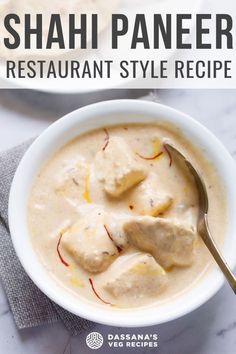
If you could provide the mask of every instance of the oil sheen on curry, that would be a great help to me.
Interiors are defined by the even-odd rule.
[[[78,137],[63,147],[45,164],[36,177],[30,194],[28,208],[28,224],[34,248],[44,266],[54,279],[75,296],[108,306],[114,306],[125,309],[136,307],[161,304],[172,299],[196,284],[207,272],[212,264],[211,256],[196,232],[196,226],[198,211],[198,196],[193,179],[183,165],[173,157],[164,142],[169,141],[182,151],[192,162],[204,178],[208,190],[210,203],[209,220],[211,231],[219,245],[223,243],[226,221],[226,214],[224,204],[224,194],[221,182],[211,163],[204,158],[201,148],[192,145],[177,128],[160,124],[131,125],[107,127],[91,131]]]

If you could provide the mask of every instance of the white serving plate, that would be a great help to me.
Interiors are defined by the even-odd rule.
[[[136,50],[130,50],[131,36],[131,32],[127,35],[121,50],[111,50],[111,29],[109,27],[100,34],[99,46],[99,50],[87,50],[82,53],[78,50],[73,51],[59,57],[55,56],[49,59],[59,60],[70,60],[74,59],[79,60],[87,60],[91,62],[95,60],[114,60],[115,64],[114,69],[114,74],[112,79],[103,80],[97,79],[85,79],[81,80],[77,79],[32,79],[3,79],[5,76],[5,65],[0,63],[0,87],[25,88],[54,93],[81,93],[107,89],[128,87],[141,88],[134,82],[138,83],[139,77],[136,80],[131,78],[124,80],[119,75],[120,69],[118,64],[119,60],[129,60],[133,59],[140,60],[151,60],[159,58],[162,60],[168,60],[175,53],[174,44],[172,49],[168,50],[162,48],[159,50],[144,50],[142,45]],[[129,19],[133,18],[133,14],[145,14],[147,18],[153,19],[153,13],[188,13],[195,14],[200,10],[203,0],[197,0],[189,2],[189,0],[134,0],[121,0],[120,5],[116,12],[126,14]],[[152,37],[153,32],[151,24],[151,21],[147,21],[148,30]],[[175,26],[173,26],[173,43],[175,38]],[[132,20],[129,23],[130,28],[132,28]],[[191,25],[193,27],[193,20]]]

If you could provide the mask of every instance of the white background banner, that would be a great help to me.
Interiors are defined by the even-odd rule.
[[[59,0],[54,0],[49,3],[45,0],[37,4],[36,0],[15,1],[11,0],[0,0],[0,88],[30,88],[58,92],[84,92],[97,89],[124,88],[236,88],[236,61],[235,57],[236,25],[236,4],[234,0],[204,0],[173,0],[118,0],[111,3],[110,0],[98,1],[93,7],[90,1],[71,0],[66,2]],[[82,29],[72,37],[72,29]],[[81,14],[87,15],[84,23]],[[70,18],[74,14],[74,21]]]

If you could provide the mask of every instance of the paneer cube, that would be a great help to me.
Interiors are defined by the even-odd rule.
[[[139,162],[134,153],[130,148],[128,144],[122,138],[116,137],[111,137],[107,146],[105,150],[102,150],[97,153],[95,160],[95,164],[96,172],[98,179],[102,182],[104,186],[104,190],[110,195],[114,197],[118,197],[126,191],[132,187],[136,185],[141,181],[145,179],[146,175],[146,170],[144,166]]]
[[[148,216],[136,217],[124,224],[124,229],[130,242],[137,248],[146,252],[150,252],[159,263],[166,269],[170,268],[172,266],[187,266],[191,264],[193,259],[193,250],[196,237],[195,233],[191,227],[180,224],[178,222],[161,218],[156,218]]]
[[[119,253],[115,243],[110,239],[104,226],[105,222],[105,214],[97,211],[83,217],[66,232],[63,235],[61,243],[65,251],[66,251],[71,255],[75,262],[79,264],[87,271],[93,273],[100,273],[107,269],[111,263],[115,260]]]
[[[147,178],[136,187],[132,192],[130,196],[130,204],[134,206],[135,212],[141,215],[157,216],[164,213],[171,205],[173,201],[172,196],[165,189],[163,185],[156,174],[150,173]]]
[[[148,297],[154,297],[162,291],[166,285],[168,280],[166,272],[164,270],[155,260],[150,254],[142,253],[137,253],[129,257],[128,257],[123,261],[120,259],[115,262],[112,266],[112,277],[104,282],[103,288],[115,297],[118,298],[124,296],[128,296],[137,298]]]

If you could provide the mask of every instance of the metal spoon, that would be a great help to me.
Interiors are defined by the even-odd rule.
[[[203,180],[197,171],[186,157],[172,145],[169,143],[165,143],[166,148],[171,152],[172,152],[184,162],[191,174],[194,178],[198,192],[199,196],[199,212],[197,230],[205,244],[217,263],[224,275],[236,295],[236,278],[229,267],[227,263],[224,259],[217,246],[213,238],[209,229],[208,222],[208,208],[209,204],[208,200],[208,196],[205,184]]]

